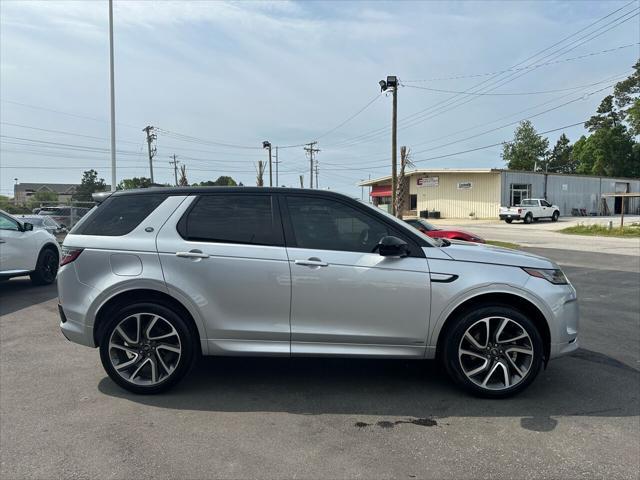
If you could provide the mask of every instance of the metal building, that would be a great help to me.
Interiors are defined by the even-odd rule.
[[[499,207],[517,205],[523,198],[545,198],[550,202],[559,206],[561,215],[607,215],[620,214],[624,204],[624,212],[630,214],[640,214],[640,198],[602,197],[607,193],[640,193],[640,179],[599,177],[595,176],[513,171],[498,169],[419,169],[407,173],[409,188],[405,190],[403,215],[419,215],[422,211],[438,212],[444,218],[494,218],[498,216]],[[391,195],[391,184],[390,175],[362,182],[359,186],[370,187],[371,202],[390,211]]]

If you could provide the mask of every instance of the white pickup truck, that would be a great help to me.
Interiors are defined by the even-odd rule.
[[[544,199],[524,199],[519,205],[512,207],[500,207],[499,218],[509,224],[514,220],[523,220],[526,225],[541,218],[549,218],[553,222],[557,221],[560,215],[559,207],[551,204]]]

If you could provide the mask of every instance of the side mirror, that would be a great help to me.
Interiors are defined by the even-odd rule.
[[[23,231],[32,231],[33,229],[33,224],[26,222],[24,222],[23,225]]]
[[[399,238],[392,236],[384,236],[376,246],[374,250],[378,252],[381,256],[390,257],[407,257],[409,254],[409,248],[407,243],[403,240]]]

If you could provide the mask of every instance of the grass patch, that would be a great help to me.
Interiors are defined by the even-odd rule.
[[[624,229],[620,229],[620,227],[615,225],[610,229],[605,225],[598,225],[594,224],[588,225],[580,224],[575,226],[565,228],[559,231],[562,232],[560,233],[582,235],[602,236],[615,237],[635,237],[640,238],[640,224],[634,224],[624,227]]]
[[[486,243],[491,245],[512,249],[519,249],[520,245],[514,243],[508,242],[499,241],[491,240],[487,240]]]

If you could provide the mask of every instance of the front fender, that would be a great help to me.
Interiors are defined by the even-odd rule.
[[[543,315],[551,332],[554,330],[550,324],[550,319],[553,318],[553,313],[547,304],[539,297],[530,291],[513,285],[501,283],[489,283],[464,291],[453,297],[439,313],[433,325],[430,337],[427,343],[428,348],[435,349],[440,334],[444,325],[454,311],[463,304],[476,298],[489,294],[505,294],[517,296],[529,302],[538,308]]]

